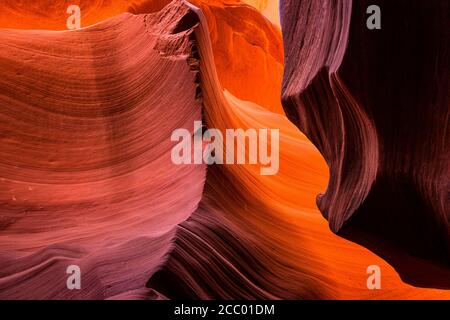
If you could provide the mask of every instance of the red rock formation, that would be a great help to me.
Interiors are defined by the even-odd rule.
[[[447,287],[450,259],[450,213],[449,206],[450,174],[449,87],[450,83],[449,24],[447,14],[449,7],[448,1],[435,1],[432,5],[425,1],[300,1],[283,0],[281,4],[282,26],[285,43],[286,64],[283,87],[283,106],[289,118],[301,128],[319,149],[330,166],[330,181],[326,193],[318,198],[318,205],[334,231],[361,242],[379,252],[398,268],[406,280],[423,285]],[[427,276],[409,263],[401,262],[400,253],[392,253],[393,248],[400,248],[410,254],[445,264],[436,270],[429,266],[429,273],[438,274],[437,279]],[[374,3],[382,8],[382,30],[369,30],[366,26],[366,8]]]
[[[280,128],[280,171],[276,176],[260,177],[258,166],[214,166],[209,168],[204,196],[198,210],[185,222],[180,225],[174,249],[163,269],[150,279],[148,285],[169,298],[232,299],[385,299],[399,298],[406,299],[448,299],[450,291],[415,288],[403,283],[391,266],[368,250],[351,242],[336,236],[330,232],[324,219],[319,215],[314,202],[316,194],[325,188],[328,177],[326,165],[314,147],[284,116],[268,111],[253,103],[239,100],[221,89],[212,59],[212,52],[207,29],[200,12],[196,11],[201,21],[195,35],[200,57],[200,76],[206,125],[213,128]],[[366,284],[367,276],[366,267],[373,264],[379,265],[383,272],[383,290],[368,290]],[[409,262],[408,258],[403,257],[405,262]]]
[[[0,55],[0,62],[8,71],[0,86],[11,106],[0,110],[0,132],[6,132],[7,152],[0,148],[0,173],[8,176],[8,188],[0,186],[0,209],[6,208],[10,218],[0,230],[0,298],[101,298],[116,299],[223,298],[380,299],[417,298],[448,299],[450,291],[417,288],[404,284],[390,265],[368,250],[333,234],[316,208],[314,197],[326,187],[329,169],[317,150],[271,101],[281,78],[280,60],[274,58],[282,50],[267,42],[281,43],[281,35],[256,12],[234,0],[208,1],[213,8],[209,10],[206,1],[195,1],[205,11],[205,17],[196,7],[177,0],[157,15],[146,15],[156,2],[131,1],[126,10],[140,15],[122,15],[83,30],[70,32],[0,31],[0,49],[9,48],[10,54]],[[209,169],[203,197],[197,209],[205,175],[205,167],[173,167],[168,160],[171,130],[184,126],[190,129],[194,119],[200,119],[200,104],[206,126],[213,128],[280,128],[280,172],[275,176],[261,177],[258,166],[214,166]],[[82,268],[82,291],[73,293],[65,288],[66,264],[79,264]],[[383,290],[366,290],[367,265],[378,264],[383,270]],[[242,56],[256,56],[250,67],[238,66],[242,73],[226,67],[227,59],[217,58],[221,54],[237,66]],[[262,79],[273,79],[262,91],[249,90]],[[123,1],[104,2],[100,16],[111,14],[109,4],[120,5]],[[32,199],[39,207],[30,213],[25,199]],[[30,182],[39,193],[33,194],[24,189]],[[233,86],[233,73],[238,83],[251,85]],[[234,41],[221,41],[221,37],[235,37]],[[38,94],[39,102],[26,100]],[[245,21],[236,21],[230,12]]]
[[[280,98],[283,62],[283,48],[280,30],[271,23],[255,10],[248,6],[240,4],[240,1],[232,0],[196,0],[192,2],[200,8],[205,15],[211,40],[214,60],[221,85],[237,97],[243,100],[251,101],[271,111],[283,114]]]
[[[0,84],[0,227],[0,297],[15,298],[106,298],[124,294],[130,290],[142,289],[153,272],[165,261],[177,224],[187,219],[196,208],[202,194],[206,171],[205,165],[177,166],[171,163],[170,155],[173,144],[170,139],[173,130],[184,127],[192,131],[194,120],[201,120],[201,104],[196,95],[197,78],[190,37],[192,27],[186,19],[190,11],[178,2],[158,14],[137,16],[123,14],[84,30],[64,32],[0,30],[0,66],[2,73]],[[83,278],[83,290],[66,290],[66,267],[72,264],[80,265]]]
[[[79,5],[81,12],[81,26],[86,27],[102,21],[125,12],[138,13],[147,13],[159,11],[171,1],[169,0],[91,0],[87,1],[77,0],[42,0],[38,1],[22,0],[13,1],[5,0],[0,0],[0,5],[2,9],[0,12],[0,26],[3,28],[27,29],[63,30],[67,29],[67,19],[69,16],[66,9],[71,5]]]
[[[225,88],[240,99],[253,101],[270,110],[283,114],[280,98],[283,62],[283,48],[280,30],[250,6],[245,5],[239,0],[194,0],[189,1],[198,7],[205,13],[213,48],[214,60],[218,73],[219,79]],[[6,28],[29,29],[65,30],[68,16],[66,12],[68,6],[74,4],[80,6],[81,14],[81,26],[86,27],[124,12],[129,12],[135,14],[144,14],[159,11],[171,0],[124,0],[106,1],[102,0],[82,1],[62,1],[46,0],[37,2],[26,0],[12,2],[0,0],[0,27]],[[248,2],[261,10],[269,3],[251,0]],[[271,0],[270,5],[272,12],[278,4]]]

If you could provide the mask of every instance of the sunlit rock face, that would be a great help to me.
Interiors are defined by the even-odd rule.
[[[450,100],[448,93],[449,47],[448,36],[449,22],[443,13],[448,9],[447,1],[437,1],[431,6],[422,1],[375,1],[382,9],[382,26],[380,30],[369,30],[366,26],[366,10],[372,1],[285,1],[280,2],[286,62],[283,86],[283,105],[288,116],[317,146],[330,166],[330,182],[326,192],[318,198],[318,205],[333,230],[370,247],[379,252],[398,268],[406,280],[422,285],[447,286],[448,282],[441,279],[447,275],[450,262],[450,212],[449,207],[450,157],[448,119]],[[394,248],[411,255],[427,259],[436,265],[434,280],[393,253]]]
[[[273,23],[279,26],[280,25],[279,8],[279,0],[244,0],[244,2],[254,7],[270,20]]]

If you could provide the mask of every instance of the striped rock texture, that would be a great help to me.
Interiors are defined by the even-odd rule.
[[[0,299],[450,299],[448,268],[441,261],[446,254],[439,245],[427,261],[406,251],[417,246],[394,246],[398,241],[394,236],[384,243],[375,237],[368,244],[360,237],[377,233],[359,228],[344,234],[345,226],[371,196],[385,151],[379,147],[384,139],[374,118],[367,115],[366,101],[373,101],[371,91],[380,88],[371,82],[373,63],[366,65],[355,79],[352,60],[364,59],[357,50],[364,50],[351,38],[358,35],[356,23],[364,17],[365,8],[349,1],[283,1],[281,10],[285,54],[280,28],[261,14],[278,6],[276,1],[200,0],[154,0],[82,1],[82,30],[64,31],[68,1],[0,1],[0,66],[2,73],[0,84]],[[174,129],[185,128],[193,133],[193,121],[201,119],[207,128],[276,128],[280,130],[280,170],[275,176],[261,176],[259,165],[173,165],[170,156],[172,146],[170,135]],[[367,290],[367,266],[378,265],[382,271],[382,290]],[[68,290],[66,267],[75,264],[81,267],[81,290]],[[435,210],[419,221],[434,226],[441,211]],[[445,232],[438,232],[428,240],[435,245],[445,238]],[[414,276],[406,277],[400,265],[408,265]],[[445,79],[446,73],[437,67],[436,73]],[[316,3],[327,10],[325,18]],[[445,139],[435,146],[445,148]],[[442,172],[432,182],[442,181]],[[310,12],[305,23],[305,9]],[[315,200],[322,193],[318,206]],[[331,228],[322,213],[331,221]]]

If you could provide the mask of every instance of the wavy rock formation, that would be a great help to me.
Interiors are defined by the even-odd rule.
[[[404,283],[388,263],[369,250],[332,233],[316,207],[316,195],[325,189],[329,179],[327,164],[316,148],[284,115],[273,93],[279,91],[282,74],[281,33],[255,10],[234,0],[194,1],[198,8],[182,0],[175,0],[160,12],[152,14],[163,1],[132,1],[120,8],[140,15],[124,14],[82,30],[67,32],[0,30],[0,46],[10,51],[0,55],[0,63],[7,76],[0,81],[2,107],[0,114],[1,143],[0,166],[0,208],[7,208],[4,227],[0,227],[0,298],[64,298],[149,299],[201,298],[322,299],[449,299],[450,291],[416,288]],[[193,121],[202,117],[208,128],[275,128],[280,130],[280,172],[274,176],[261,176],[258,165],[210,166],[207,174],[204,165],[175,167],[170,162],[170,133],[176,128],[184,127],[192,131]],[[75,292],[65,289],[67,264],[79,264],[82,270],[82,290]],[[375,264],[381,267],[383,290],[368,290],[366,267]],[[99,17],[108,12],[111,2],[91,1],[98,4]]]
[[[255,10],[248,6],[238,5],[240,1],[206,0],[194,0],[193,3],[200,8],[205,15],[212,44],[213,54],[219,80],[223,87],[240,99],[254,102],[273,112],[284,114],[281,104],[280,98],[283,64],[283,48],[280,30]]]
[[[272,24],[259,13],[239,0],[193,0],[192,3],[197,6],[204,12],[208,25],[213,47],[214,59],[220,80],[224,87],[240,99],[253,101],[270,110],[280,113],[284,113],[280,99],[283,64],[283,48],[281,34],[279,27]],[[68,6],[72,4],[80,5],[81,15],[81,26],[85,27],[96,23],[124,12],[129,12],[135,14],[146,14],[161,10],[171,0],[126,0],[110,1],[98,0],[86,2],[74,1],[57,1],[51,0],[35,2],[25,1],[0,1],[2,8],[0,15],[0,27],[6,28],[29,29],[66,30],[66,19],[70,16],[66,12]],[[246,2],[263,11],[267,6],[278,13],[278,1],[251,1]]]
[[[206,171],[205,165],[177,166],[171,163],[171,133],[178,128],[193,130],[193,121],[201,119],[201,104],[197,96],[197,72],[192,54],[191,30],[183,29],[190,10],[177,4],[157,14],[136,16],[123,14],[89,28],[74,32],[0,30],[0,65],[2,70],[0,104],[0,298],[108,298],[141,288],[152,274],[165,260],[170,249],[176,226],[196,210],[202,194]],[[83,274],[83,290],[66,290],[66,268],[73,264],[80,266]]]
[[[88,1],[74,0],[44,0],[38,1],[20,0],[14,1],[4,0],[0,0],[0,5],[2,9],[0,13],[0,25],[2,28],[29,29],[63,30],[67,28],[67,19],[69,15],[67,12],[68,7],[72,5],[79,5],[81,13],[81,26],[86,27],[109,18],[125,12],[129,12],[136,13],[136,11],[145,7],[147,13],[159,11],[171,1],[169,0],[116,0],[112,1],[108,0],[92,0]]]
[[[196,10],[200,23],[194,34],[198,43],[200,62],[200,80],[206,124],[212,128],[280,128],[280,172],[274,176],[260,176],[258,166],[213,166],[209,168],[204,195],[198,210],[178,228],[175,247],[163,269],[151,278],[148,285],[169,298],[182,299],[394,299],[449,299],[450,291],[417,288],[404,284],[391,266],[368,250],[331,233],[315,205],[315,196],[324,189],[328,181],[327,166],[315,147],[283,116],[269,111],[251,102],[241,101],[222,89],[212,62],[212,52],[205,20],[200,12]],[[368,290],[366,285],[367,275],[366,270],[369,265],[378,265],[383,271],[383,290]]]
[[[323,1],[296,1],[285,0],[280,3],[286,62],[283,86],[283,105],[287,115],[311,140],[323,154],[330,168],[330,180],[326,193],[318,197],[318,206],[328,221],[332,230],[376,250],[392,263],[406,280],[416,284],[449,287],[450,243],[450,213],[449,202],[450,178],[449,83],[449,22],[448,17],[449,5],[447,1],[435,1],[432,6],[424,1]],[[382,12],[382,30],[369,30],[366,26],[366,8],[373,4],[380,5]],[[423,262],[405,263],[400,252],[426,259],[438,265],[428,267],[433,276],[425,274]]]
[[[65,0],[56,1],[52,0],[42,0],[38,2],[27,0],[19,0],[15,1],[1,0],[2,12],[0,12],[0,25],[5,28],[24,29],[54,29],[58,30],[66,27],[67,8],[71,5],[78,5],[83,13],[83,25],[88,26],[124,12],[139,13],[148,13],[160,11],[165,6],[171,2],[170,0],[92,0],[88,1],[74,0],[69,1]],[[275,24],[279,27],[279,21],[278,0],[194,0],[193,3],[199,5],[200,3],[232,7],[233,6],[241,6],[245,3],[253,7],[265,15]]]

